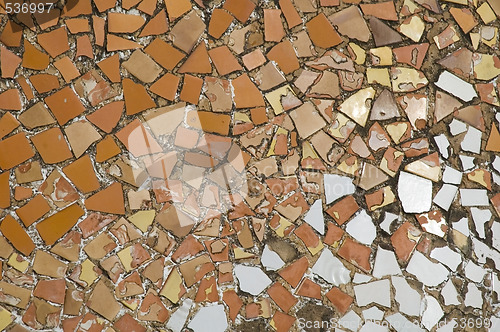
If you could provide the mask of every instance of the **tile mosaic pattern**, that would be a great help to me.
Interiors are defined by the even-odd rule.
[[[498,34],[500,7],[498,0],[290,0],[268,1],[246,0],[69,0],[43,12],[8,14],[14,3],[0,0],[0,329],[10,331],[250,331],[408,331],[404,324],[419,322],[411,331],[452,331],[454,322],[471,331],[499,331],[500,262],[500,182],[499,83],[500,67]]]

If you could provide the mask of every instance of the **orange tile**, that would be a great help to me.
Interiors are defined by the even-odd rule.
[[[109,133],[115,128],[123,113],[124,107],[124,101],[116,101],[105,105],[97,110],[91,114],[86,116],[87,119],[102,130]]]
[[[197,105],[199,100],[201,91],[203,84],[203,80],[200,78],[191,75],[185,74],[182,89],[180,95],[180,100],[185,101],[192,104]]]
[[[192,127],[203,130],[206,132],[217,133],[226,136],[229,134],[229,127],[231,120],[230,115],[199,111],[192,110],[188,112],[187,117],[187,124]]]
[[[84,215],[85,211],[76,203],[45,219],[36,225],[36,228],[46,245],[52,245],[61,238],[77,223],[78,219]]]
[[[370,257],[371,253],[371,249],[368,247],[356,242],[349,238],[346,238],[343,243],[341,247],[338,251],[338,255],[361,269],[366,272],[370,272],[371,270]]]
[[[31,88],[24,77],[23,76],[19,76],[16,80],[17,82],[21,87],[27,99],[30,100],[34,98],[33,92]]]
[[[104,45],[105,37],[105,25],[106,21],[102,18],[94,15],[93,17],[92,15],[92,20],[94,35],[95,44],[99,46],[103,46]]]
[[[217,39],[221,37],[233,21],[233,18],[225,9],[215,8],[212,13],[209,24],[208,29],[208,34]]]
[[[302,296],[308,297],[310,298],[321,299],[321,289],[320,285],[317,284],[307,278],[305,278],[299,286],[296,292],[297,295]]]
[[[84,32],[89,32],[90,30],[89,22],[88,18],[74,18],[72,19],[67,19],[66,18],[65,23],[71,34],[76,34]]]
[[[11,215],[7,215],[0,224],[0,230],[5,237],[9,240],[16,249],[26,256],[30,255],[34,249],[35,245],[29,236],[24,229]]]
[[[73,184],[77,187],[77,189],[84,193],[88,193],[100,188],[100,184],[98,179],[95,173],[92,162],[88,154],[86,154],[80,158],[62,169],[62,170]]]
[[[279,271],[278,274],[294,288],[296,288],[309,266],[309,262],[307,258],[303,256],[291,264]]]
[[[116,0],[94,0],[94,2],[99,12],[101,13],[116,6]]]
[[[19,133],[14,135],[0,141],[0,167],[3,169],[8,169],[18,165],[34,156],[34,152],[26,137],[25,133]]]
[[[234,322],[243,304],[243,302],[239,297],[236,292],[232,289],[228,289],[223,292],[223,300],[229,308],[229,318]]]
[[[109,12],[107,17],[108,27],[108,31],[112,33],[132,33],[136,31],[143,26],[145,22],[144,18],[138,15],[125,14],[123,13]]]
[[[172,70],[185,56],[185,54],[171,45],[159,38],[155,38],[145,49],[145,53],[149,54],[155,61],[163,67],[168,70]]]
[[[339,201],[333,205],[326,211],[337,223],[337,224],[341,225],[351,218],[359,209],[359,207],[355,199],[351,194]]]
[[[38,75],[33,75],[29,77],[29,79],[33,86],[37,91],[39,93],[43,93],[48,92],[52,90],[58,89],[60,86],[58,77],[56,75],[46,74],[36,74]]]
[[[79,57],[84,56],[89,58],[90,59],[94,59],[94,56],[91,42],[88,35],[82,35],[84,36],[79,36],[76,41],[77,52],[76,53],[76,57]]]
[[[26,227],[30,226],[36,221],[42,217],[51,210],[51,208],[42,194],[38,194],[26,204],[16,210],[16,213]]]
[[[73,155],[67,143],[61,130],[57,127],[58,128],[52,128],[39,133],[30,138],[40,154],[45,163],[52,164],[58,163],[66,160],[73,157]]]
[[[343,41],[340,36],[328,20],[324,13],[320,13],[312,19],[306,23],[307,30],[312,41],[316,46],[326,49],[330,48],[339,44]]]
[[[338,288],[337,287],[333,287],[329,292],[325,294],[326,296],[337,310],[338,311],[343,315],[346,313],[350,306],[353,302],[353,297],[345,293]]]
[[[19,121],[9,112],[5,112],[5,113],[0,119],[0,139],[1,139],[6,136],[19,126]]]
[[[112,82],[120,82],[121,80],[120,69],[120,62],[118,53],[113,55],[97,63],[98,66],[103,72],[111,81]]]
[[[109,34],[107,34],[107,44],[106,48],[108,52],[123,50],[142,48],[143,46],[133,41],[115,35]]]
[[[22,106],[20,97],[19,90],[15,89],[7,89],[9,90],[4,90],[4,92],[0,93],[0,109],[5,110],[13,110],[17,111],[21,110]]]
[[[289,28],[292,28],[303,23],[301,18],[291,0],[279,0],[279,6],[283,12]]]
[[[192,8],[191,2],[188,0],[165,0],[164,2],[167,9],[168,15],[170,21],[174,21],[176,18],[180,17],[184,14],[191,10]]]
[[[168,21],[165,10],[163,9],[154,16],[154,17],[149,20],[142,30],[139,37],[150,36],[158,35],[166,33],[168,30]]]
[[[92,9],[91,2],[90,0],[68,0],[66,6],[64,7],[62,12],[62,16],[69,17],[74,17],[82,15],[88,15],[92,13]]]
[[[275,61],[284,74],[289,74],[296,70],[300,67],[298,60],[295,54],[295,51],[290,41],[286,40],[274,46],[267,54],[267,58],[272,61]]]
[[[389,20],[396,21],[398,20],[398,16],[396,11],[395,6],[393,1],[384,1],[386,2],[360,4],[360,6],[362,11],[365,16],[373,16],[383,20]]]
[[[208,74],[212,72],[212,67],[210,62],[208,53],[206,47],[206,43],[203,41],[194,49],[184,63],[179,69],[179,73],[193,73]]]
[[[225,9],[234,15],[240,22],[245,23],[248,19],[256,6],[251,0],[226,0],[223,7]]]
[[[38,43],[45,49],[50,56],[54,58],[63,53],[69,50],[69,46],[67,34],[66,30],[63,26],[59,28],[46,33],[38,34],[37,39]]]
[[[285,31],[284,31],[281,19],[281,10],[277,9],[264,9],[264,32],[265,40],[271,42],[280,42],[285,35]]]
[[[141,122],[137,119],[135,119],[116,133],[116,136],[129,151],[131,153],[136,157],[161,152],[162,150],[156,141],[151,135],[144,127]]]
[[[150,91],[168,100],[173,101],[176,96],[178,87],[180,80],[178,76],[168,73],[159,79],[150,87]]]
[[[12,47],[19,47],[22,36],[23,30],[22,26],[21,26],[17,24],[11,20],[7,20],[7,21],[0,36],[0,40],[5,46]]]
[[[144,13],[145,13],[150,16],[154,13],[157,7],[157,0],[143,0],[137,7],[137,9]]]
[[[106,188],[102,190],[91,196],[85,200],[85,207],[89,210],[122,215],[125,214],[125,210],[123,193],[123,189],[121,183],[115,182]]]
[[[64,125],[70,120],[84,112],[85,108],[84,107],[77,96],[69,86],[66,87],[45,98],[45,102],[49,107],[52,113],[56,118],[60,125]]]
[[[292,307],[298,302],[298,299],[294,296],[279,282],[275,282],[272,286],[267,289],[267,291],[272,300],[285,312],[289,312]]]
[[[121,149],[120,149],[111,135],[106,136],[106,137],[96,144],[96,161],[100,163],[105,161],[117,155],[121,152]]]
[[[267,61],[265,57],[260,49],[257,49],[245,55],[242,58],[243,62],[245,66],[248,70],[252,70],[262,65]]]
[[[242,69],[241,65],[239,63],[227,46],[226,45],[211,49],[208,53],[218,72],[221,77],[228,74]]]
[[[232,81],[232,85],[234,89],[234,101],[236,108],[251,108],[261,106],[265,106],[264,100],[260,91],[250,79],[247,74],[242,74],[237,78]]]
[[[123,80],[123,94],[125,99],[126,113],[128,115],[132,115],[143,111],[150,108],[156,107],[156,105],[152,98],[150,97],[145,88],[142,84],[138,84],[134,82],[130,79],[127,78]]]
[[[296,319],[295,317],[285,314],[279,311],[276,311],[270,323],[274,328],[277,332],[289,332]]]
[[[15,188],[14,195],[14,199],[18,201],[21,201],[27,199],[31,197],[33,193],[33,189],[28,187],[16,186]]]
[[[3,209],[10,207],[11,194],[9,181],[10,173],[9,171],[5,171],[1,173],[0,174],[0,208]]]
[[[23,59],[3,46],[0,45],[0,63],[1,77],[6,78],[13,78],[18,67],[22,60]]]
[[[69,57],[66,56],[54,62],[54,66],[57,68],[67,83],[80,76],[81,75],[80,73],[74,64]]]

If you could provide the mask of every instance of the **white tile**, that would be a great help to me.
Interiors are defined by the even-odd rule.
[[[435,263],[431,261],[421,253],[419,251],[415,251],[412,256],[407,266],[406,271],[416,276],[418,280],[426,285],[431,287],[436,286],[440,284],[448,278],[449,271],[440,263]]]
[[[500,250],[500,222],[496,221],[494,221],[491,227],[492,235],[492,244],[495,249]]]
[[[434,203],[446,211],[448,211],[451,205],[455,199],[458,191],[458,187],[450,184],[445,183],[440,189],[436,195],[433,200]]]
[[[451,305],[460,305],[461,303],[458,293],[454,285],[451,280],[448,280],[444,286],[441,291],[441,295],[442,295],[444,299],[444,303],[446,306]]]
[[[228,325],[224,307],[222,304],[201,307],[192,320],[187,326],[195,332],[213,331],[214,332],[223,332],[227,329]]]
[[[366,309],[362,311],[362,315],[365,321],[367,320],[382,321],[384,315],[384,311],[381,310],[375,306],[373,306],[368,309]]]
[[[360,325],[362,320],[361,319],[354,311],[351,310],[343,316],[338,322],[341,326],[351,331],[357,331]]]
[[[455,136],[466,131],[467,129],[467,125],[463,122],[456,119],[453,119],[449,125],[450,133],[454,136]]]
[[[191,308],[193,304],[193,301],[188,298],[183,301],[181,306],[172,314],[169,320],[165,326],[174,332],[181,332],[184,326],[189,314]]]
[[[465,171],[472,170],[476,165],[475,166],[474,160],[475,158],[470,156],[464,155],[459,155],[459,157],[461,161],[462,166],[462,170]]]
[[[463,218],[456,222],[453,222],[452,225],[453,229],[457,230],[458,231],[467,237],[470,235],[468,220],[465,216],[464,218]]]
[[[355,187],[352,182],[352,178],[347,177],[334,174],[324,174],[324,186],[325,192],[326,204],[329,204],[337,199],[347,195],[353,194],[355,191]]]
[[[472,241],[474,253],[476,255],[478,263],[482,264],[486,263],[486,258],[490,258],[495,264],[495,266],[500,266],[500,253],[497,251],[491,248],[483,242],[474,237],[472,237]]]
[[[373,241],[376,237],[376,228],[371,217],[367,214],[365,210],[361,210],[351,221],[349,221],[346,227],[346,232],[348,233],[358,241],[362,243],[367,245],[371,245]]]
[[[312,272],[322,278],[326,281],[337,286],[341,284],[346,284],[351,281],[350,272],[337,257],[335,257],[331,251],[326,247],[322,252],[320,256],[312,268]]]
[[[384,249],[378,246],[373,271],[372,273],[374,277],[379,278],[390,275],[402,275],[402,272],[397,262],[396,257],[393,251]]]
[[[389,234],[390,235],[392,235],[392,231],[390,229],[391,226],[394,221],[398,220],[399,216],[395,214],[389,212],[385,212],[384,220],[379,224],[382,230],[383,230]]]
[[[390,316],[386,317],[386,319],[393,328],[398,332],[425,332],[427,331],[423,329],[418,326],[413,324],[412,321],[409,320],[399,313],[397,313]]]
[[[485,224],[491,220],[492,214],[490,210],[486,209],[481,209],[473,207],[472,206],[471,211],[472,218],[474,222],[475,228],[480,238],[485,239]]]
[[[430,331],[439,321],[443,317],[444,313],[439,303],[435,298],[430,295],[426,295],[422,301],[421,312],[421,321],[423,326]]]
[[[401,171],[399,176],[398,185],[398,195],[401,201],[404,211],[408,213],[420,213],[429,211],[432,203],[432,183],[430,180],[402,171]]]
[[[369,275],[359,274],[361,273],[356,272],[353,279],[353,283],[358,284],[365,283],[371,281],[372,277]]]
[[[462,181],[463,173],[451,167],[447,166],[445,166],[445,168],[443,172],[442,180],[446,183],[460,185],[461,181]]]
[[[440,262],[449,267],[451,271],[455,272],[462,261],[462,256],[457,252],[451,249],[447,246],[442,247],[438,247],[434,248],[431,252],[430,257]]]
[[[454,332],[456,321],[450,320],[452,321],[450,321],[444,325],[437,328],[436,332]]]
[[[271,279],[258,267],[248,266],[239,264],[234,266],[234,271],[235,275],[239,282],[239,286],[241,290],[249,293],[253,295],[258,295],[272,283]]]
[[[450,150],[452,150],[452,149],[448,140],[445,134],[441,134],[437,136],[434,136],[434,141],[435,141],[440,153],[443,158],[448,159],[450,155]]]
[[[361,307],[373,303],[379,304],[386,307],[390,308],[391,304],[390,283],[388,279],[382,279],[384,280],[374,281],[369,283],[357,285],[353,286],[355,294],[356,300],[357,305]]]
[[[461,148],[462,150],[472,152],[478,154],[481,152],[481,145],[482,131],[479,130],[471,126],[469,126],[468,130],[462,142],[461,143]]]
[[[486,189],[460,189],[461,204],[464,206],[489,206],[489,203]]]
[[[465,267],[464,272],[465,270],[465,276],[472,281],[477,283],[482,282],[487,272],[487,271],[478,265],[471,261],[469,261]]]
[[[411,316],[419,316],[420,312],[420,305],[422,297],[419,292],[411,287],[408,283],[404,277],[392,276],[391,278],[392,284],[395,290],[395,299],[398,303],[400,312],[404,313]]]
[[[323,212],[322,200],[318,199],[312,205],[304,218],[305,221],[309,224],[317,231],[321,234],[324,235],[325,227]]]
[[[500,185],[500,175],[498,173],[494,172],[492,172],[492,176],[493,182],[497,184],[498,185]]]
[[[360,332],[388,332],[389,330],[388,326],[384,326],[380,324],[377,324],[371,321],[368,321],[363,325],[359,331]]]
[[[492,165],[497,172],[500,172],[500,158],[499,156],[495,156],[495,158],[492,163]]]
[[[452,94],[466,102],[471,101],[475,97],[477,97],[477,94],[473,86],[469,83],[454,75],[447,71],[443,71],[439,77],[437,82],[434,82],[436,86]]]
[[[285,263],[277,253],[271,250],[270,249],[268,245],[266,244],[264,248],[262,253],[261,260],[262,265],[267,269],[265,270],[277,270],[284,266],[286,264]]]
[[[477,286],[472,283],[469,283],[467,288],[467,292],[465,296],[465,302],[464,302],[466,307],[469,306],[475,308],[481,309],[483,304],[483,297],[481,292],[477,287]]]

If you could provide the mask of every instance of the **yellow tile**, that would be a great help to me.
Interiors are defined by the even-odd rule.
[[[86,259],[81,265],[81,271],[79,279],[85,282],[86,282],[87,286],[89,286],[98,278],[98,274],[94,270],[96,266],[88,259]]]
[[[496,48],[498,41],[498,28],[496,27],[487,26],[483,26],[480,33],[481,35],[481,41],[488,46],[492,48]]]
[[[499,75],[500,75],[500,68],[496,67],[495,61],[493,55],[487,54],[482,54],[476,53],[474,61],[474,77],[480,80],[490,80]]]
[[[339,110],[345,114],[357,123],[363,127],[365,126],[371,108],[370,103],[366,103],[368,99],[374,100],[373,99],[375,95],[375,91],[372,87],[368,87],[359,91],[352,95],[348,98],[339,106]]]
[[[389,72],[387,68],[378,68],[368,67],[366,72],[368,84],[379,84],[384,86],[391,87],[391,82]]]
[[[365,63],[366,58],[366,54],[365,50],[356,44],[352,42],[350,42],[349,45],[350,47],[354,53],[355,59],[354,58],[355,63],[359,64],[361,65]]]
[[[378,66],[391,66],[393,62],[392,59],[393,54],[391,48],[387,46],[383,47],[375,48],[369,50],[369,52],[371,56],[372,64]]]
[[[283,107],[281,103],[282,98],[291,94],[291,95],[295,96],[295,94],[289,85],[287,85],[270,92],[265,95],[266,98],[271,105],[273,109],[275,114],[278,115],[284,112]]]
[[[131,299],[127,300],[122,300],[121,302],[128,308],[133,311],[139,306],[140,300],[138,299]]]
[[[492,22],[496,19],[496,15],[487,2],[485,2],[476,10],[479,15],[485,24],[488,24]]]
[[[128,220],[143,232],[147,232],[149,226],[153,223],[155,216],[155,211],[153,210],[149,210],[145,211],[140,211],[129,217],[128,216]]]
[[[128,272],[132,270],[131,265],[132,261],[131,250],[132,247],[128,246],[130,247],[127,247],[118,252],[117,255],[125,268],[126,271]]]
[[[399,30],[402,34],[406,36],[415,42],[419,42],[425,29],[425,24],[421,18],[417,15],[413,15],[409,20],[404,22],[399,28]]]
[[[19,271],[23,273],[26,272],[29,266],[30,262],[26,260],[20,255],[16,253],[14,253],[9,257],[8,264],[8,265]]]
[[[243,259],[255,257],[255,255],[251,253],[246,252],[243,248],[235,246],[233,246],[233,250],[235,259]]]
[[[14,318],[12,314],[7,310],[4,308],[0,306],[0,330],[2,331],[12,322]]]
[[[175,304],[180,300],[180,294],[184,291],[184,287],[182,282],[182,278],[180,274],[176,268],[174,268],[168,277],[164,285],[159,294],[165,297]]]

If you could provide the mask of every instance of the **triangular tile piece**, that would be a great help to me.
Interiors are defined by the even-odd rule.
[[[205,41],[199,44],[196,48],[191,54],[180,68],[178,73],[198,73],[203,74],[203,73],[207,74],[212,72],[212,67],[210,62],[208,53],[207,51]]]
[[[107,34],[107,51],[110,52],[114,51],[123,50],[142,48],[143,46],[135,42],[115,35],[109,34]]]
[[[117,101],[108,104],[102,107],[96,111],[91,114],[87,116],[87,119],[99,128],[109,134],[113,128],[114,129],[122,115],[124,107],[124,101]]]
[[[490,133],[486,146],[486,151],[489,151],[500,152],[500,134],[495,124],[493,124]]]
[[[361,188],[364,190],[369,190],[378,185],[388,180],[389,179],[388,175],[381,170],[377,167],[369,163],[365,163],[363,168],[362,173],[357,184]]]
[[[119,67],[120,67],[119,55],[118,54],[114,54],[114,55],[103,60],[96,64],[98,65],[98,66],[103,72],[110,80],[110,81],[115,83],[121,81],[120,71]]]
[[[440,60],[438,64],[448,69],[457,75],[466,79],[468,79],[471,77],[473,70],[473,62],[472,58],[473,54],[471,51],[466,48],[461,48]]]
[[[89,210],[102,212],[116,214],[124,214],[125,212],[123,192],[122,184],[115,182],[115,183],[86,199],[85,203],[85,207]]]
[[[377,98],[373,104],[371,111],[370,120],[385,120],[401,116],[400,115],[397,106],[392,94],[388,89],[384,89]]]
[[[415,2],[428,9],[436,13],[440,13],[441,12],[440,7],[437,0],[415,0]]]
[[[138,4],[141,0],[123,0],[122,3],[122,8],[125,8],[123,9],[128,10]]]
[[[236,108],[248,108],[252,107],[265,106],[264,100],[260,91],[250,79],[247,74],[243,74],[231,81],[234,91],[234,101]]]
[[[454,97],[441,91],[436,91],[435,109],[434,113],[435,121],[436,123],[440,121],[446,117],[450,114],[462,107],[463,103]]]
[[[394,54],[397,62],[407,64],[412,66],[419,70],[422,65],[423,61],[427,53],[429,47],[429,43],[418,44],[410,45],[393,49]]]
[[[375,43],[377,47],[388,45],[401,42],[402,38],[400,34],[380,20],[374,17],[369,18],[369,23],[371,28]]]
[[[0,45],[0,70],[3,78],[13,78],[16,70],[22,60],[21,58],[6,48]]]
[[[167,22],[168,23],[166,14],[165,10],[162,10],[158,13],[152,18],[149,21],[144,27],[139,36],[140,37],[155,35],[159,35],[164,33],[167,32],[168,28]]]
[[[154,12],[157,7],[157,0],[143,0],[137,7],[138,10],[150,16],[154,14]]]
[[[459,110],[455,113],[455,117],[469,124],[482,131],[485,129],[485,125],[483,116],[480,105],[471,105]]]
[[[123,79],[123,94],[125,99],[126,111],[126,115],[132,115],[156,106],[155,102],[151,98],[143,85],[134,83],[131,79]]]

